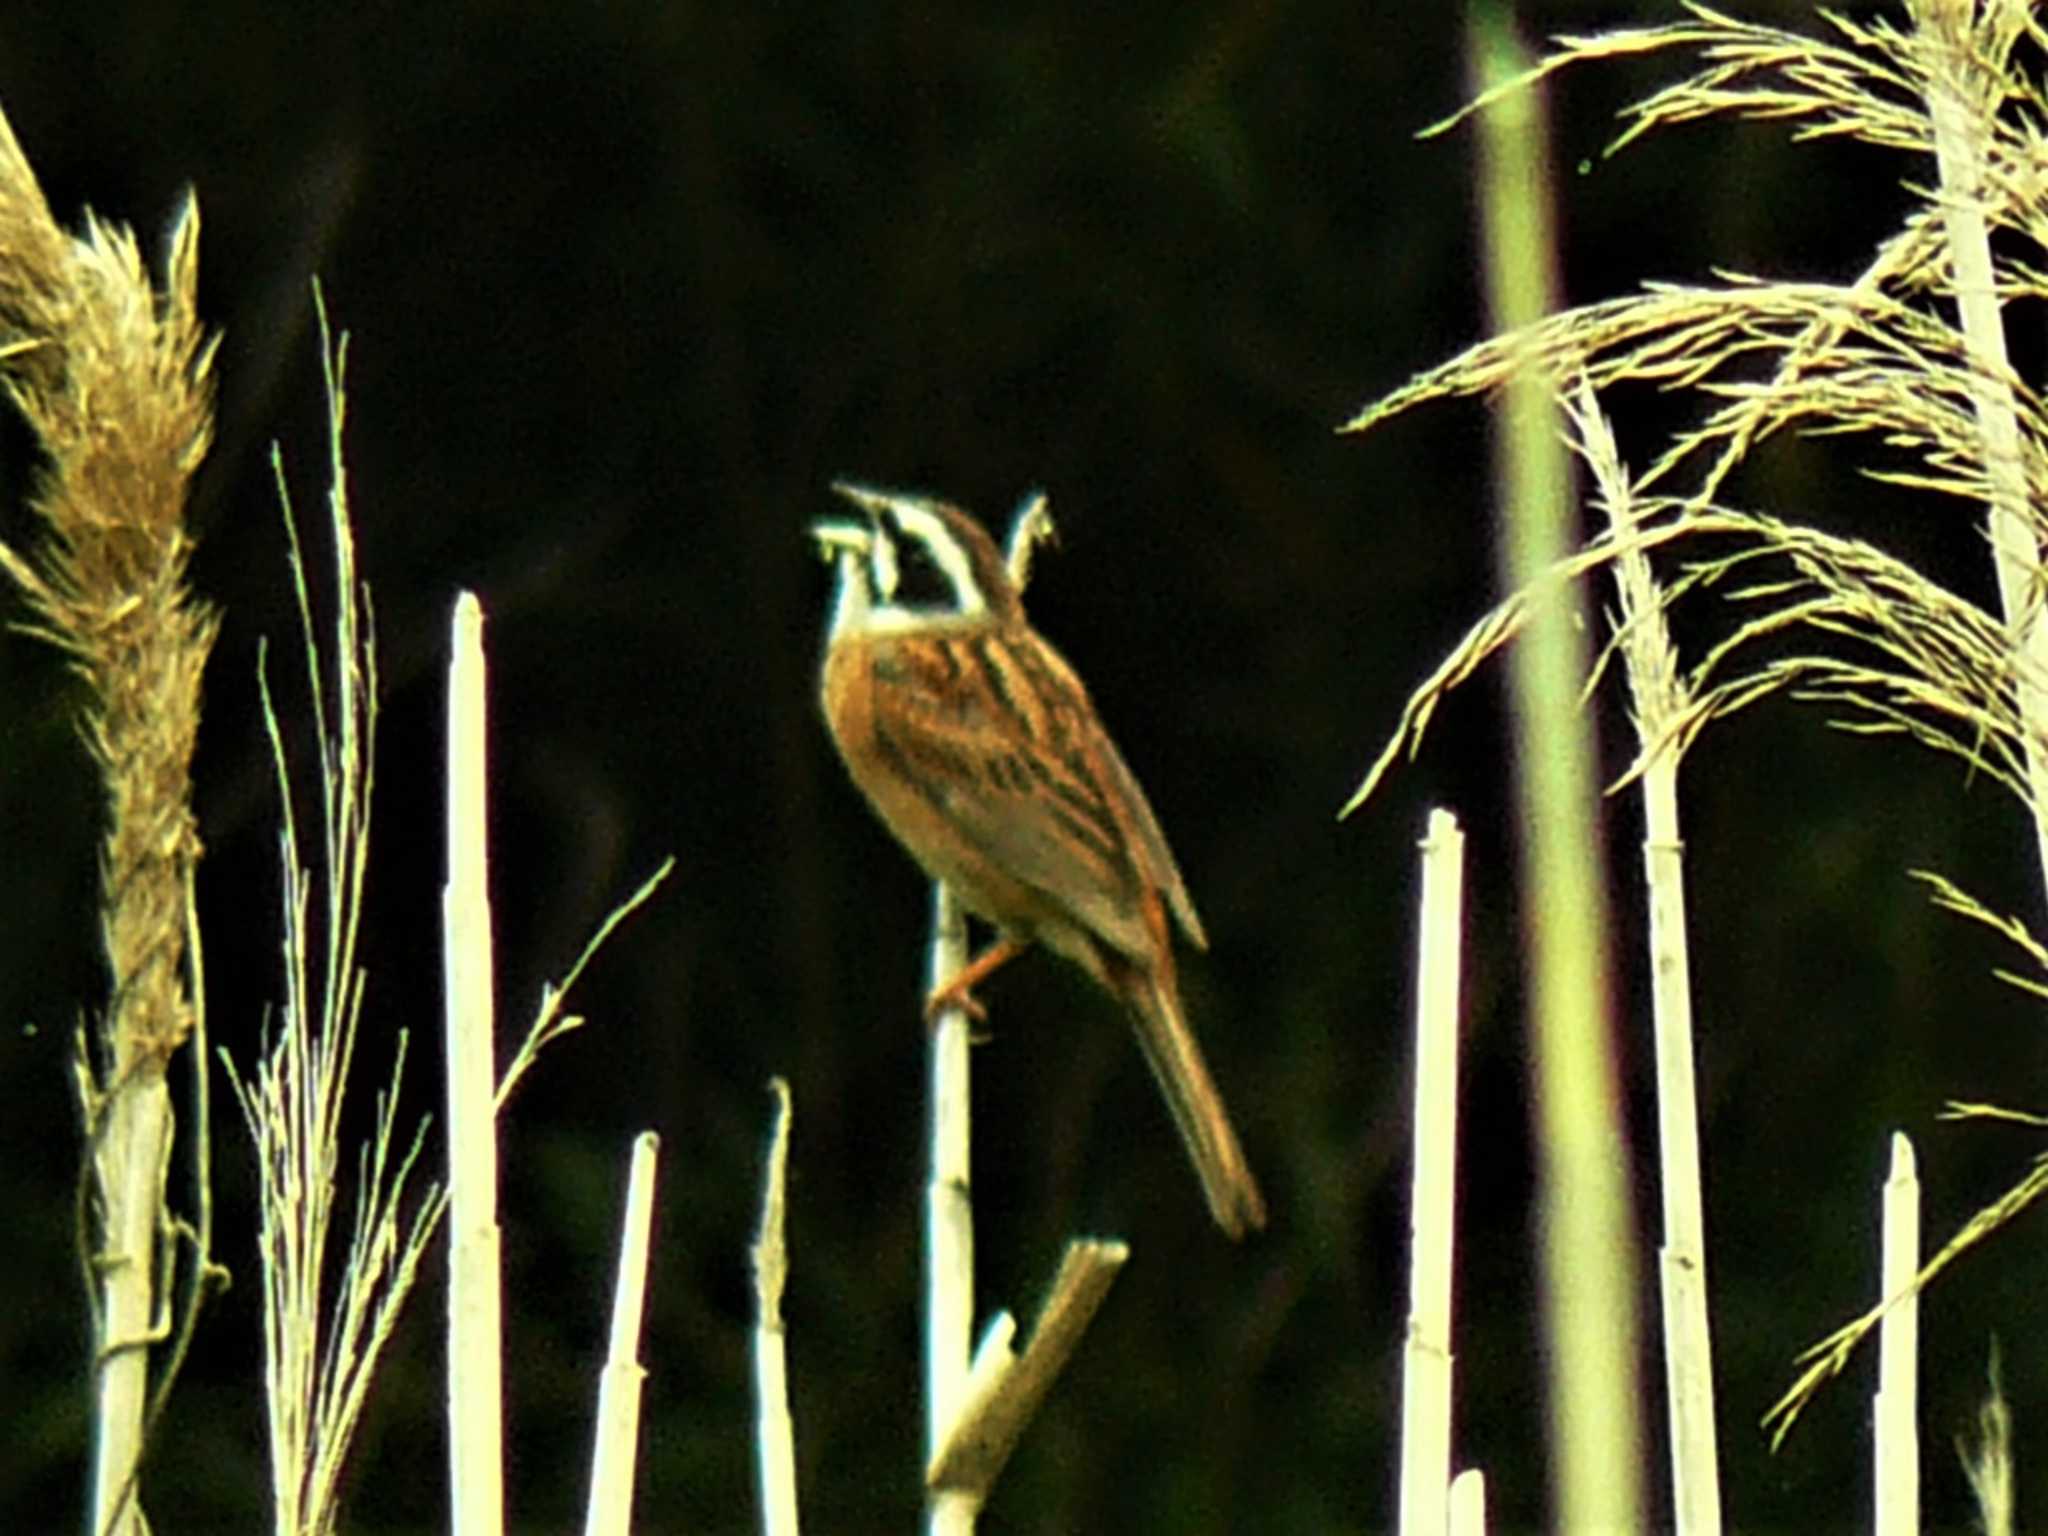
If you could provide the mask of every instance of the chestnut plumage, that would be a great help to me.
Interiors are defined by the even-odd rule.
[[[1157,820],[1072,669],[1030,624],[997,546],[976,520],[941,501],[838,485],[866,521],[819,524],[813,533],[838,567],[838,589],[823,665],[822,702],[830,733],[851,776],[886,826],[929,876],[947,882],[966,909],[995,926],[1003,939],[991,960],[1038,942],[1077,964],[1124,1005],[1200,1178],[1214,1219],[1233,1238],[1266,1224],[1264,1202],[1181,1006],[1169,921],[1202,948],[1207,939]]]

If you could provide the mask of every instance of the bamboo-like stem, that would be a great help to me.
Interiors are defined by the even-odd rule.
[[[974,1291],[974,1254],[971,1191],[971,1089],[969,1020],[964,1008],[946,1007],[931,1026],[929,1051],[932,1137],[927,1202],[926,1461],[936,1457],[966,1401],[970,1376]],[[968,939],[965,916],[948,887],[936,882],[929,973],[934,991],[967,965]],[[927,1527],[933,1536],[956,1536],[975,1528],[980,1499],[958,1489],[931,1489],[928,1495]]]
[[[1892,1292],[1825,1339],[1801,1353],[1802,1374],[1762,1419],[1774,1447],[1782,1443],[1799,1413],[1824,1383],[1840,1373],[1860,1343],[1883,1324],[1893,1306],[1906,1292]],[[1912,1280],[1913,1294],[1924,1290],[1957,1259],[2048,1195],[2048,1163],[2036,1158],[2024,1179],[1989,1205],[1981,1209],[1922,1266]],[[2040,1124],[2039,1118],[1989,1106],[1950,1103],[1946,1118],[1986,1117],[2026,1124]]]
[[[1558,1526],[1569,1531],[1629,1531],[1641,1526],[1641,1434],[1636,1411],[1635,1239],[1625,1174],[1627,1157],[1610,1046],[1608,934],[1590,729],[1578,695],[1590,663],[1573,590],[1550,574],[1573,545],[1569,467],[1555,417],[1556,382],[1533,351],[1525,353],[1506,387],[1497,447],[1504,588],[1536,588],[1526,634],[1511,659],[1523,852],[1524,927],[1530,964],[1541,1190],[1542,1272]],[[1556,308],[1555,240],[1549,224],[1549,166],[1539,95],[1521,91],[1499,99],[1481,115],[1481,211],[1489,305],[1495,330],[1519,335]],[[1525,64],[1501,11],[1478,11],[1471,45],[1479,90],[1520,73]]]
[[[1486,1485],[1483,1473],[1475,1469],[1469,1469],[1459,1474],[1452,1482],[1449,1490],[1448,1529],[1450,1536],[1486,1536]]]
[[[636,1136],[631,1153],[606,1364],[601,1370],[585,1536],[627,1536],[631,1529],[641,1391],[646,1374],[638,1354],[649,1264],[654,1185],[660,1138],[651,1130]]]
[[[448,1414],[450,1440],[452,1529],[468,1536],[497,1536],[503,1529],[501,1274],[497,1217],[493,970],[488,886],[485,677],[481,608],[474,594],[464,591],[457,598],[451,631],[448,713],[448,883],[444,895],[448,1084],[450,1264]]]
[[[1449,811],[1432,810],[1423,842],[1417,973],[1415,1103],[1410,1262],[1411,1297],[1404,1353],[1399,1525],[1402,1536],[1434,1536],[1448,1528],[1454,1367],[1451,1332],[1455,1233],[1459,1007],[1464,835]]]
[[[1880,1329],[1879,1385],[1874,1401],[1873,1424],[1875,1515],[1873,1528],[1877,1536],[1916,1536],[1919,1531],[1919,1445],[1917,1428],[1918,1274],[1920,1263],[1920,1193],[1912,1144],[1901,1132],[1892,1138],[1890,1170],[1884,1187],[1880,1291],[1886,1309]]]
[[[1675,751],[1665,751],[1646,772],[1642,783],[1658,1116],[1664,1240],[1659,1258],[1675,1526],[1682,1536],[1718,1536],[1721,1526],[1718,1456],[1686,929],[1684,846],[1679,834]]]
[[[797,1536],[799,1528],[793,1423],[789,1409],[785,1327],[780,1305],[788,1271],[785,1238],[787,1164],[793,1106],[787,1082],[778,1076],[769,1083],[777,1103],[764,1179],[761,1223],[752,1254],[756,1292],[755,1369],[757,1418],[756,1445],[762,1529],[766,1536]]]
[[[140,1462],[149,1347],[167,1335],[156,1315],[156,1241],[165,1171],[170,1153],[171,1112],[168,1087],[158,1070],[131,1071],[115,1080],[94,1151],[104,1215],[98,1264],[102,1273],[100,1383],[95,1418],[93,1501],[98,1529],[110,1536],[144,1532],[134,1501]]]
[[[1628,543],[1638,524],[1631,483],[1598,400],[1585,381],[1565,402],[1580,455],[1594,478],[1613,539],[1624,548],[1613,564],[1618,597],[1617,644],[1624,658],[1640,752],[1654,1048],[1657,1070],[1658,1141],[1664,1237],[1659,1262],[1673,1494],[1673,1526],[1680,1536],[1719,1536],[1721,1516],[1687,931],[1684,850],[1680,831],[1677,779],[1682,753],[1671,727],[1692,703],[1682,682],[1657,581],[1644,551]]]
[[[1909,0],[1927,67],[1931,116],[1941,185],[1940,207],[1953,274],[1954,296],[1967,350],[1976,367],[1970,382],[1990,500],[1989,529],[2001,609],[2012,636],[2016,700],[2023,723],[2027,773],[2044,896],[2048,896],[2048,622],[2044,622],[2042,542],[2031,499],[1985,210],[1985,142],[1996,105],[1989,92],[1997,87],[1997,77],[1982,66],[1973,48],[1972,0]]]

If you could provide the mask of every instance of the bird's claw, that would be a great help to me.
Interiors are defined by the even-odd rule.
[[[929,992],[924,1007],[924,1018],[928,1028],[936,1029],[943,1013],[950,1009],[957,1009],[977,1023],[987,1022],[987,1009],[972,995],[971,986],[972,979],[964,972]]]

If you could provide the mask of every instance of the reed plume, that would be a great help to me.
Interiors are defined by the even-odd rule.
[[[201,849],[192,807],[190,766],[198,726],[201,678],[218,622],[186,585],[191,543],[184,519],[188,486],[212,438],[211,342],[196,318],[198,215],[189,195],[172,225],[163,291],[152,289],[131,231],[88,214],[75,237],[59,228],[11,129],[0,117],[0,377],[43,452],[29,498],[41,535],[29,551],[0,541],[0,566],[25,595],[29,629],[65,653],[80,680],[80,730],[104,788],[100,920],[109,998],[78,1042],[77,1081],[88,1152],[81,1193],[81,1246],[94,1317],[96,1440],[93,1475],[94,1531],[142,1530],[134,1486],[145,1429],[149,1347],[171,1333],[163,1319],[174,1275],[166,1234],[186,1235],[197,1250],[185,1291],[193,1302],[216,1273],[206,1258],[205,1220],[173,1226],[163,1208],[173,1123],[166,1074],[172,1058],[202,1024],[191,882]]]

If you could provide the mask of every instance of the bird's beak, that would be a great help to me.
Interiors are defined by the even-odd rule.
[[[823,521],[813,525],[811,533],[818,542],[821,556],[829,562],[844,554],[867,555],[873,547],[875,534],[870,527],[847,521]],[[878,520],[883,512],[894,506],[899,499],[889,494],[849,481],[834,481],[830,488],[867,514],[869,520]]]
[[[833,491],[858,507],[871,518],[876,518],[897,504],[902,498],[857,483],[846,481],[834,481],[831,487]]]

